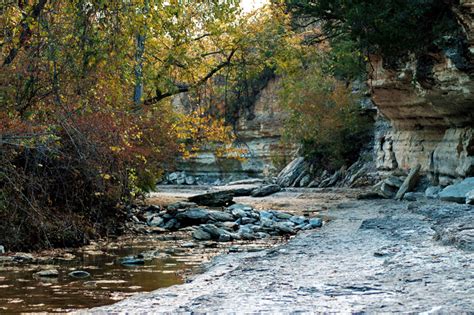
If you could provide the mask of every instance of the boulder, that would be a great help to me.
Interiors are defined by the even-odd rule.
[[[185,180],[186,185],[193,185],[197,182],[196,181],[195,177],[191,176],[187,176],[186,175]]]
[[[256,237],[254,232],[252,228],[248,225],[241,225],[239,229],[238,234],[239,235],[241,239],[248,240],[254,240]]]
[[[234,216],[230,213],[221,211],[209,211],[209,219],[215,221],[224,222],[228,221],[232,221],[234,220]]]
[[[175,219],[173,218],[169,220],[163,225],[164,230],[165,229],[168,230],[172,230],[179,229],[181,226],[179,222]]]
[[[474,190],[474,177],[469,177],[458,183],[448,186],[442,190],[439,194],[441,200],[446,201],[450,201],[460,203],[465,203],[467,195],[471,190]]]
[[[254,197],[262,197],[270,195],[280,191],[281,189],[282,188],[278,185],[274,184],[269,184],[271,185],[265,185],[254,189],[251,194],[253,198]]]
[[[232,239],[232,235],[227,231],[221,228],[220,228],[213,224],[204,224],[206,225],[202,225],[193,233],[193,237],[197,239],[203,239],[195,236],[197,235],[200,237],[204,236],[206,239],[208,234],[211,240],[217,240],[223,242],[231,241]]]
[[[209,219],[210,215],[208,210],[197,208],[193,208],[180,212],[178,212],[175,217],[181,224],[187,226],[192,225],[196,225],[207,222]]]
[[[234,193],[231,191],[217,191],[219,192],[214,192],[202,194],[194,196],[188,198],[188,201],[193,202],[199,205],[206,206],[227,206],[232,204],[233,202]]]
[[[275,217],[281,220],[286,220],[290,219],[293,215],[289,213],[285,212],[276,211],[274,215],[275,215]]]
[[[192,237],[197,240],[201,241],[210,240],[212,239],[210,234],[204,231],[203,229],[199,228],[192,233]]]
[[[310,176],[309,174],[305,176],[300,180],[299,185],[301,187],[306,187],[310,184],[311,180],[311,174]]]
[[[425,196],[430,199],[435,199],[439,198],[439,194],[441,190],[441,187],[437,186],[429,186],[425,191]]]
[[[384,183],[389,186],[394,187],[398,189],[403,185],[403,181],[399,178],[395,176],[390,176],[384,180]]]
[[[421,167],[420,163],[417,166],[411,169],[407,177],[398,191],[395,197],[395,199],[399,200],[403,199],[405,193],[411,191],[416,185],[419,179],[419,174]]]
[[[147,223],[149,225],[147,226],[155,227],[162,226],[164,223],[164,219],[158,216],[154,216],[150,218]]]
[[[242,204],[235,204],[225,209],[233,215],[235,219],[237,219],[243,217],[249,216],[253,209],[251,206]]]
[[[318,218],[311,218],[309,221],[309,225],[313,228],[318,228],[322,226],[322,223],[323,225],[322,219]]]
[[[306,218],[302,216],[291,216],[289,220],[294,223],[298,225],[300,225],[304,224],[308,221],[307,218]]]
[[[383,196],[387,198],[392,198],[396,195],[399,188],[389,185],[385,182],[383,182],[380,188],[380,191]]]
[[[278,184],[282,187],[289,187],[296,179],[305,169],[306,168],[306,164],[303,157],[298,157],[288,164],[279,174],[277,178],[277,184]]]
[[[274,226],[277,231],[281,234],[295,234],[296,232],[294,228],[294,224],[292,222],[288,221],[284,222],[276,222]]]

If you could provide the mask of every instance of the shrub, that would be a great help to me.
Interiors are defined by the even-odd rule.
[[[284,88],[282,92],[282,104],[289,112],[289,117],[286,123],[284,137],[286,141],[301,143],[302,152],[308,161],[319,168],[335,170],[344,165],[349,165],[357,159],[361,148],[370,140],[371,118],[363,114],[358,104],[358,97],[352,93],[351,87],[344,84],[330,76],[323,73],[320,66],[313,64],[304,71],[285,78],[283,82]]]

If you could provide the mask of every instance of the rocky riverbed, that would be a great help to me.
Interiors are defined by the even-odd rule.
[[[207,267],[205,272],[190,279],[188,283],[134,296],[116,304],[91,310],[93,312],[240,312],[330,312],[441,312],[446,313],[473,312],[474,305],[474,206],[463,205],[419,198],[415,201],[373,200],[355,200],[356,191],[332,189],[305,189],[284,191],[263,199],[254,199],[247,197],[236,198],[239,203],[252,203],[255,208],[284,210],[288,212],[307,211],[318,214],[325,219],[326,224],[320,229],[301,232],[286,244],[259,252],[245,252],[219,256]],[[189,195],[190,191],[182,191],[182,196]]]

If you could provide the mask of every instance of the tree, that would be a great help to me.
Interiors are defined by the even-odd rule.
[[[347,0],[285,0],[288,10],[293,13],[296,25],[318,25],[322,27],[323,31],[320,38],[333,38],[344,34],[349,35],[352,40],[357,42],[366,53],[380,53],[387,57],[393,56],[397,57],[410,52],[416,52],[425,49],[435,41],[440,39],[447,34],[451,34],[456,31],[456,21],[451,8],[457,1],[433,0],[389,0],[385,1]]]

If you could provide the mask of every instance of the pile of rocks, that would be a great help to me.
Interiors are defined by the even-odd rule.
[[[187,175],[184,171],[182,172],[174,172],[167,174],[161,184],[180,185],[197,185],[200,180],[199,178],[189,175]]]
[[[470,204],[474,204],[474,177],[469,177],[454,184],[445,187],[437,186],[424,186],[420,176],[420,166],[418,165],[410,171],[408,175],[394,174],[387,177],[372,187],[372,192],[359,195],[359,199],[392,198],[400,200],[415,201],[425,198],[432,199],[438,199],[445,201]],[[418,185],[420,181],[422,184]],[[417,191],[412,191],[416,189]]]
[[[165,209],[155,206],[149,206],[140,218],[135,217],[136,222],[140,222],[151,227],[158,227],[166,231],[173,231],[185,228],[191,228],[193,238],[197,240],[213,240],[222,242],[226,242],[234,240],[248,240],[261,239],[273,236],[289,235],[297,233],[300,230],[307,230],[317,228],[322,226],[322,220],[319,218],[310,218],[302,216],[298,216],[283,212],[271,210],[267,211],[258,211],[250,206],[241,204],[234,204],[221,211],[197,207],[197,205],[189,202],[180,202],[169,205]]]

